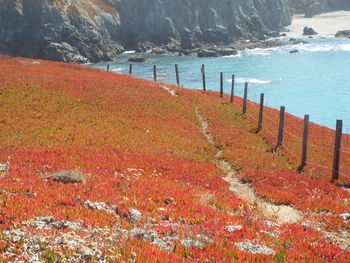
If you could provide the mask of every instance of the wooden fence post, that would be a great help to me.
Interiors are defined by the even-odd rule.
[[[220,97],[223,97],[223,72],[221,72],[220,75]]]
[[[343,121],[341,120],[337,120],[336,125],[335,143],[334,152],[333,168],[332,177],[332,182],[338,179],[339,179],[339,171],[340,157],[341,141],[342,133]]]
[[[179,73],[178,66],[176,63],[175,65],[176,79],[177,85],[180,85]]]
[[[206,83],[205,70],[205,66],[203,63],[202,66],[201,70],[202,76],[203,90],[206,91]]]
[[[303,172],[305,165],[306,167],[307,155],[308,140],[309,130],[309,115],[304,115],[304,126],[303,135],[302,152],[301,163],[298,168],[297,171],[298,173]]]
[[[259,132],[262,128],[263,121],[263,117],[264,101],[264,93],[261,93],[260,96],[260,101],[259,116],[258,125],[257,132]]]
[[[154,65],[153,68],[153,73],[154,81],[157,81],[157,74],[156,69],[156,65]]]
[[[280,108],[280,117],[279,122],[278,137],[277,144],[275,148],[276,151],[279,146],[282,146],[283,141],[284,127],[285,112],[285,108],[286,107],[282,106]]]
[[[132,73],[132,64],[130,64],[129,67],[129,75],[133,74]]]
[[[231,90],[231,99],[230,100],[232,104],[234,101],[234,88],[235,82],[234,84],[235,80],[235,75],[232,75]]]
[[[247,110],[247,104],[248,88],[248,84],[246,81],[244,89],[244,98],[243,105],[242,114],[246,114]]]

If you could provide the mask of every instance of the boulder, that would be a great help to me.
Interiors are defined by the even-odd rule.
[[[299,44],[306,44],[309,42],[300,39],[290,38],[289,41],[293,43],[292,44],[296,45]]]
[[[195,48],[197,49],[183,49],[178,53],[181,53],[186,56],[189,55],[196,53],[198,53],[200,50],[200,48]]]
[[[146,59],[146,58],[139,56],[132,56],[134,57],[131,57],[127,60],[130,62],[140,63],[148,61]]]
[[[174,40],[176,39],[171,39],[169,43],[167,44],[165,48],[168,50],[166,51],[173,52],[177,52],[181,49],[180,45],[181,45],[180,41]]]
[[[81,172],[76,170],[72,171],[63,170],[63,171],[58,172],[48,175],[43,178],[47,179],[51,179],[54,181],[64,183],[81,183],[85,184],[86,182],[86,180],[84,176]]]
[[[310,27],[304,27],[303,31],[303,35],[310,36],[319,34],[312,28]]]
[[[220,48],[215,51],[217,52],[219,56],[228,56],[237,55],[238,53],[239,52],[235,49],[227,48]]]
[[[281,35],[281,33],[276,31],[273,31],[269,32],[265,35],[268,37],[280,37]]]
[[[201,49],[197,52],[197,56],[200,57],[215,57],[226,56],[237,55],[238,53],[238,51],[236,49],[228,47],[219,48],[214,45],[214,46],[209,47]]]
[[[336,38],[350,38],[350,30],[341,30],[343,31],[338,31],[335,35]]]
[[[258,47],[261,48],[269,48],[281,46],[281,42],[278,40],[269,40],[265,41],[260,41]]]
[[[289,53],[291,54],[295,54],[299,53],[299,50],[295,49],[293,51],[292,49]]]
[[[219,55],[216,51],[207,49],[201,49],[197,54],[198,57],[219,57]]]
[[[150,42],[140,42],[136,44],[135,52],[136,51],[138,53],[142,53],[146,52],[150,50],[152,50],[153,46]]]
[[[166,48],[162,47],[156,47],[152,49],[151,53],[158,54],[163,54],[167,52]]]

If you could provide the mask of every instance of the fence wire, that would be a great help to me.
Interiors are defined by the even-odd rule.
[[[306,164],[316,168],[320,168],[331,172],[334,169],[321,164],[324,160],[316,158],[320,158],[317,154],[320,150],[332,153],[335,149],[331,146],[325,146],[323,141],[328,139],[329,130],[325,135],[325,127],[321,127],[322,133],[321,139],[323,143],[317,144],[309,141],[312,135],[311,129],[316,127],[309,127],[309,137],[307,145],[310,150],[309,151],[308,156],[312,155],[314,158],[309,158]],[[266,138],[272,146],[274,143],[272,140],[277,140],[277,133],[279,125],[279,116],[273,116],[267,111],[272,109],[268,107],[266,101],[265,102],[263,116],[263,123],[261,132],[264,132],[272,138]],[[298,154],[294,152],[297,143],[302,143],[302,138],[291,131],[287,128],[284,128],[284,134],[296,141],[282,143],[280,149],[285,150],[286,152],[297,160]],[[220,85],[216,85],[210,84],[214,79],[220,81],[220,71],[217,66],[215,69],[205,73],[206,85],[207,90],[212,90],[220,93]],[[172,79],[172,76],[175,75],[175,70],[165,71],[157,68],[157,79],[160,81],[169,81],[171,82],[176,81],[176,78]],[[193,71],[185,77],[179,78],[184,81],[194,81],[198,82],[200,78],[199,85],[202,88],[202,78],[203,74],[200,68],[197,70]],[[247,111],[246,113],[251,122],[258,122],[259,118],[249,112],[250,107],[254,108],[254,113],[259,114],[259,103],[247,100]],[[236,94],[242,92],[242,88],[235,85],[235,96],[233,104],[239,105],[243,105],[243,99]],[[147,70],[147,78],[152,79],[153,77],[153,69],[151,66],[148,72]],[[339,172],[340,177],[350,178],[347,174],[349,172]],[[342,149],[340,151],[341,154],[350,155],[350,151]],[[231,94],[231,88],[226,88],[224,84],[224,92],[228,90]],[[349,142],[350,135],[345,133],[347,142]],[[232,77],[232,75],[226,75],[226,79],[224,75],[224,83],[227,82],[227,76]],[[275,128],[275,132],[267,127],[270,125]],[[237,99],[238,97],[241,101],[237,104]],[[254,94],[254,98],[256,99],[257,94]],[[180,74],[181,76],[181,69]]]

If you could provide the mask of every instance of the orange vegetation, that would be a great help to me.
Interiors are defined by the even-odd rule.
[[[103,258],[108,262],[330,262],[350,262],[350,253],[335,244],[312,226],[299,223],[278,225],[270,223],[257,210],[231,192],[227,182],[222,179],[223,173],[215,164],[216,149],[202,135],[195,111],[196,106],[209,121],[209,129],[223,150],[223,156],[240,171],[243,181],[250,182],[259,194],[272,202],[292,205],[304,212],[306,216],[333,231],[347,231],[350,225],[337,215],[349,210],[350,193],[310,173],[303,175],[296,174],[293,160],[268,152],[270,144],[252,130],[254,126],[249,119],[239,113],[239,103],[231,106],[226,99],[219,99],[216,93],[193,91],[172,87],[180,95],[175,97],[153,82],[76,65],[18,58],[0,57],[0,163],[8,166],[8,171],[2,171],[0,179],[0,249],[2,262],[27,260],[24,245],[27,240],[15,241],[8,236],[9,231],[26,231],[33,236],[48,235],[53,238],[70,231],[66,229],[53,230],[30,227],[28,221],[43,216],[51,216],[58,220],[77,222],[85,227],[75,233],[79,236],[90,235],[86,229],[95,229],[92,239],[98,238],[98,229],[105,228],[130,233],[117,239],[104,237],[98,247]],[[75,252],[52,240],[45,243],[40,242],[35,251],[43,262],[65,262],[81,252],[81,247],[75,247]],[[64,184],[45,179],[46,175],[63,170],[80,170],[86,177],[86,184]],[[241,241],[268,247],[273,253],[254,253],[238,248]],[[148,229],[156,232],[159,237],[153,239],[130,235],[134,229]],[[173,237],[171,251],[162,249],[156,240]],[[85,204],[98,201],[110,209],[92,209]],[[141,213],[138,220],[129,220],[134,208]],[[320,216],[320,212],[327,212],[329,225]],[[229,232],[228,226],[241,226]],[[90,256],[86,260],[94,263],[94,257]]]

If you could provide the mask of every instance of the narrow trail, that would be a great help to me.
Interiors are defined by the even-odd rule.
[[[329,239],[343,249],[342,253],[350,249],[350,237],[348,233],[340,233],[328,231],[321,225],[318,224],[314,225],[307,222],[309,220],[303,220],[305,216],[303,212],[286,205],[276,205],[263,199],[256,194],[254,190],[250,185],[243,183],[239,180],[240,176],[228,161],[220,157],[224,150],[217,144],[213,135],[208,131],[209,125],[206,119],[201,114],[197,106],[195,110],[199,123],[200,121],[200,127],[202,132],[210,144],[215,146],[217,152],[215,156],[218,165],[224,172],[226,176],[222,178],[230,184],[229,189],[239,197],[272,221],[274,221],[280,224],[287,223],[295,223],[299,222],[308,226],[324,234]]]
[[[176,92],[176,91],[173,90],[166,86],[162,84],[160,84],[160,87],[169,93],[173,96],[178,96]]]
[[[219,167],[224,171],[225,175],[223,179],[229,183],[230,185],[229,189],[235,193],[242,199],[247,202],[250,206],[255,207],[265,216],[271,220],[275,221],[280,224],[287,223],[293,223],[301,221],[304,218],[301,212],[289,206],[283,205],[276,205],[271,203],[264,200],[260,197],[256,195],[253,188],[248,185],[243,183],[239,181],[239,176],[235,170],[229,162],[221,158],[220,157],[223,152],[215,141],[213,135],[208,132],[209,123],[203,118],[197,106],[196,110],[196,114],[201,126],[201,130],[204,135],[207,139],[209,143],[215,146],[217,150],[215,157]]]
[[[240,176],[229,162],[221,157],[224,150],[222,148],[215,140],[214,136],[208,131],[209,125],[208,121],[202,116],[197,105],[195,111],[198,120],[200,124],[200,128],[207,141],[216,148],[215,158],[218,166],[225,173],[225,177],[222,178],[229,183],[229,189],[252,207],[254,208],[267,218],[280,224],[289,223],[296,223],[298,222],[306,225],[322,233],[335,244],[336,244],[344,250],[340,254],[350,249],[350,236],[346,233],[340,233],[328,231],[321,225],[315,225],[308,223],[303,212],[286,205],[277,205],[265,200],[256,194],[253,188],[248,184],[242,183],[240,180]],[[173,96],[178,96],[178,94],[173,90],[162,84],[159,86]]]

